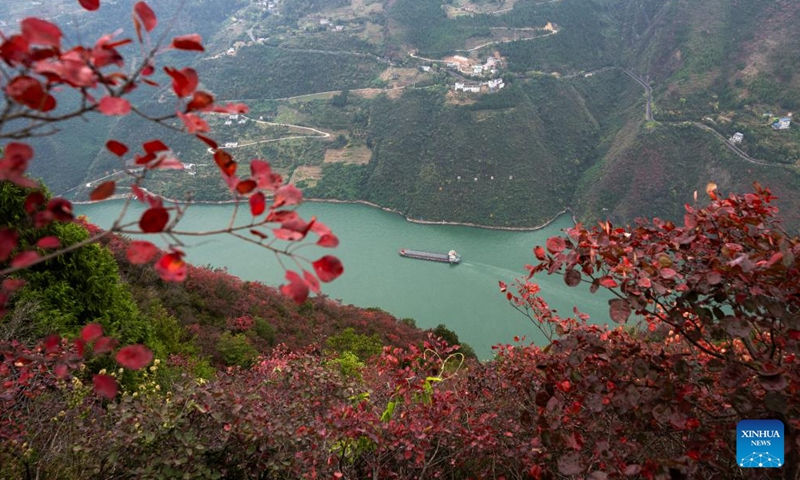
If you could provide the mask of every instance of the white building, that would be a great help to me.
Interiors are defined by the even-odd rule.
[[[505,86],[503,81],[500,77],[496,79],[492,79],[485,83],[489,88],[491,90],[497,90],[501,89]]]
[[[737,132],[729,139],[730,143],[736,144],[741,143],[744,137],[743,133]]]
[[[784,130],[790,128],[791,122],[791,117],[786,116],[788,117],[783,117],[781,118],[776,122],[772,125],[772,128],[778,130]]]

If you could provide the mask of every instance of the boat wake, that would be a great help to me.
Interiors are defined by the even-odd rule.
[[[509,280],[525,276],[524,270],[519,271],[495,266],[489,264],[481,263],[463,262],[462,266],[470,268],[475,268],[479,273],[495,277],[499,280]]]

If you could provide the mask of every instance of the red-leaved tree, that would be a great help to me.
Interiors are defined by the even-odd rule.
[[[580,225],[567,230],[567,238],[555,237],[533,251],[539,263],[529,267],[529,278],[519,283],[516,294],[507,291],[508,299],[547,332],[566,336],[553,342],[552,351],[572,351],[564,365],[546,361],[548,376],[556,369],[553,381],[565,390],[575,389],[580,404],[601,414],[613,410],[626,415],[626,424],[609,425],[632,441],[635,449],[646,449],[661,425],[672,431],[671,448],[656,449],[648,465],[637,467],[656,471],[670,464],[658,455],[668,453],[685,470],[698,476],[701,463],[723,472],[733,469],[735,424],[742,419],[777,418],[786,427],[784,479],[796,479],[800,470],[800,311],[800,240],[781,229],[770,191],[757,185],[755,193],[725,197],[719,196],[713,183],[707,189],[712,204],[702,209],[687,205],[683,225],[664,220],[640,221],[633,228],[616,228],[606,221],[590,230]],[[567,286],[587,285],[592,293],[602,288],[612,293],[608,316],[618,324],[636,323],[647,326],[637,333],[639,341],[625,333],[627,346],[612,355],[608,351],[610,343],[595,344],[573,334],[587,328],[580,319],[563,319],[551,311],[530,279],[541,273],[562,275]],[[565,470],[577,472],[589,464],[584,457],[576,457]],[[623,334],[605,333],[604,343]],[[611,360],[618,364],[597,372]],[[583,363],[593,357],[591,370]],[[634,432],[651,432],[643,436]]]
[[[295,210],[302,201],[302,192],[271,170],[269,163],[258,158],[251,161],[247,172],[240,171],[238,163],[210,137],[206,115],[248,112],[243,104],[218,104],[213,94],[199,89],[200,81],[197,71],[190,67],[163,66],[175,97],[175,111],[167,116],[148,115],[146,106],[133,105],[128,98],[135,89],[158,87],[156,71],[158,57],[171,50],[204,52],[201,38],[195,34],[175,36],[164,45],[157,16],[147,3],[141,0],[133,6],[134,39],[104,35],[91,45],[66,45],[60,26],[40,18],[24,18],[15,32],[0,32],[0,87],[4,100],[0,116],[0,182],[9,182],[28,190],[25,205],[26,218],[0,223],[0,316],[23,282],[13,277],[16,273],[116,233],[131,234],[159,234],[170,243],[164,252],[148,241],[132,241],[126,256],[132,264],[151,263],[164,281],[183,281],[187,273],[181,235],[227,234],[262,247],[281,258],[291,259],[298,269],[285,271],[287,283],[280,290],[301,304],[311,292],[320,293],[320,282],[331,282],[344,271],[340,260],[328,254],[314,261],[295,254],[296,247],[314,235],[317,246],[335,247],[339,240],[321,221],[302,219]],[[62,245],[57,236],[23,237],[20,230],[41,230],[53,222],[73,222],[72,204],[64,198],[47,198],[42,185],[25,175],[35,152],[25,139],[51,132],[59,123],[94,112],[112,117],[135,115],[168,127],[174,120],[187,135],[192,135],[208,149],[235,202],[232,221],[218,228],[202,231],[184,231],[180,227],[187,205],[168,201],[143,189],[142,181],[161,170],[183,168],[183,164],[161,139],[149,139],[134,147],[110,138],[104,147],[120,159],[120,167],[129,179],[124,186],[112,180],[100,184],[88,195],[91,201],[105,200],[125,189],[130,190],[112,228],[70,245]],[[117,358],[124,367],[128,358],[131,365],[151,356],[144,346],[128,346],[118,352]],[[137,221],[124,220],[132,202],[141,202],[146,208]],[[251,221],[234,223],[241,203],[249,210]],[[78,0],[81,6],[90,11],[100,9],[100,0]],[[95,383],[97,393],[110,397],[111,388],[101,381]]]

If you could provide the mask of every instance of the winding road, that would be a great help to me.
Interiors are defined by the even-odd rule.
[[[715,129],[702,123],[693,121],[677,121],[673,122],[662,122],[674,125],[691,125],[697,128],[711,133],[715,136],[732,152],[747,162],[757,165],[775,167],[780,167],[781,165],[754,158],[749,155],[734,144],[733,144],[724,136]],[[647,94],[646,111],[646,117],[649,122],[654,121],[652,110],[652,87],[640,77],[628,69],[622,71],[632,78],[644,88]]]
[[[652,87],[647,83],[640,77],[628,69],[623,69],[623,72],[632,78],[642,86],[645,90],[647,95],[646,108],[646,118],[648,122],[654,121],[652,111]]]

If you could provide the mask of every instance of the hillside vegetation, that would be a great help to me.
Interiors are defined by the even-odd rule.
[[[798,168],[800,129],[772,130],[771,123],[800,107],[799,44],[793,28],[800,20],[800,6],[792,1],[712,0],[698,4],[679,0],[564,0],[552,2],[521,0],[515,2],[407,0],[341,1],[268,2],[273,6],[240,3],[212,6],[208,2],[193,4],[189,13],[203,12],[224,20],[216,27],[181,16],[179,25],[198,29],[210,39],[207,53],[196,65],[208,87],[223,99],[245,99],[254,107],[251,117],[324,129],[330,137],[265,141],[291,135],[247,126],[221,127],[230,141],[246,145],[233,153],[269,159],[287,179],[293,177],[315,197],[373,201],[415,218],[469,222],[500,226],[538,225],[569,206],[585,220],[608,216],[626,222],[641,214],[678,218],[694,190],[712,180],[728,191],[740,191],[758,179],[777,191],[788,224],[797,228],[800,215]],[[89,130],[74,120],[77,136],[41,139],[37,151],[64,174],[52,175],[53,168],[32,166],[58,193],[74,189],[78,199],[86,191],[77,187],[121,168],[118,161],[88,147],[111,132],[132,142],[151,128],[136,118]],[[186,163],[198,164],[196,177],[178,173],[151,188],[171,196],[215,200],[226,197],[224,184],[204,190],[214,166],[203,150],[176,139],[174,148]],[[476,65],[493,56],[501,60],[498,72],[476,78],[447,64],[455,54]],[[455,82],[482,82],[491,77],[504,79],[506,88],[498,93],[465,94],[452,92]],[[325,163],[326,150],[369,151],[367,164]],[[627,68],[653,86],[653,123],[646,124],[644,88],[621,71]],[[739,147],[751,160],[728,151],[722,140],[738,132],[745,136]],[[140,91],[141,99],[153,99],[152,112],[158,113],[160,92]],[[92,23],[81,27],[89,31],[100,27]]]

